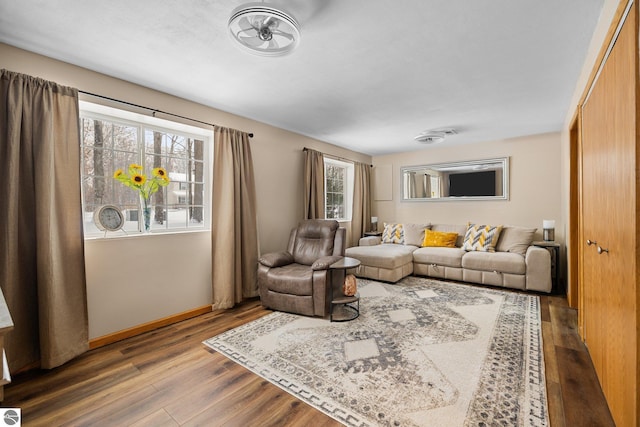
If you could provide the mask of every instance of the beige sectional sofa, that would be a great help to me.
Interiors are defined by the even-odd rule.
[[[351,272],[357,276],[394,283],[411,274],[517,289],[551,293],[551,254],[544,248],[530,245],[535,235],[535,229],[512,226],[503,226],[498,236],[494,252],[462,249],[468,225],[426,224],[403,224],[402,243],[382,243],[381,237],[374,236],[361,238],[359,246],[346,249],[346,256],[359,259],[362,264]],[[455,247],[423,247],[425,229],[440,232],[454,232],[458,234]]]

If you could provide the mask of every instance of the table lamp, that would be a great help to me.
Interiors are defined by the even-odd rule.
[[[543,240],[546,241],[554,241],[555,237],[554,238],[555,221],[553,220],[543,220]]]

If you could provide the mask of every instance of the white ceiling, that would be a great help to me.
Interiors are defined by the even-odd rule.
[[[227,22],[232,10],[244,2],[240,0],[0,0],[0,41],[87,68],[370,155],[421,149],[412,138],[425,129],[452,127],[459,131],[442,144],[453,145],[486,141],[561,130],[578,77],[604,0],[274,0],[267,3],[283,6],[300,22],[302,35],[298,49],[286,57],[268,58],[251,55],[235,47],[227,34]]]

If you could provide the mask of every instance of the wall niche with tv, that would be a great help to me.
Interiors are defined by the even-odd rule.
[[[411,166],[401,167],[402,201],[438,201],[461,200],[509,200],[509,157],[498,158]]]

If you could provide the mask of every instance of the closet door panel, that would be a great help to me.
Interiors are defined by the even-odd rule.
[[[630,12],[582,110],[583,166],[582,188],[583,246],[588,238],[598,243],[584,247],[581,263],[584,298],[583,303],[584,337],[613,416],[618,426],[637,426],[637,305],[637,288],[636,207],[637,203],[636,142],[637,109],[636,104],[637,43],[636,6]]]
[[[637,124],[636,91],[637,29],[635,22],[636,18],[635,6],[629,14],[607,63],[611,65],[606,87],[617,95],[610,101],[611,117],[610,136],[607,142],[607,175],[604,181],[606,204],[611,207],[601,247],[608,251],[601,254],[602,261],[610,275],[606,283],[610,289],[610,305],[607,309],[608,327],[605,373],[605,394],[610,396],[609,405],[618,426],[637,426],[636,409],[637,354],[636,295],[637,254],[636,247],[636,128]]]
[[[599,100],[605,95],[603,84],[596,84],[592,91],[589,101],[583,108],[583,154],[582,158],[583,178],[582,182],[583,194],[582,200],[583,234],[580,244],[583,245],[583,256],[581,261],[583,272],[583,282],[582,286],[584,318],[584,338],[597,373],[602,385],[604,376],[605,356],[605,343],[603,337],[606,337],[606,310],[608,295],[605,291],[604,280],[607,274],[603,269],[596,248],[604,232],[604,219],[607,215],[607,209],[604,192],[600,185],[604,179],[606,164],[603,146],[598,142],[606,139],[606,129],[598,124],[599,120],[606,112],[604,103]]]

